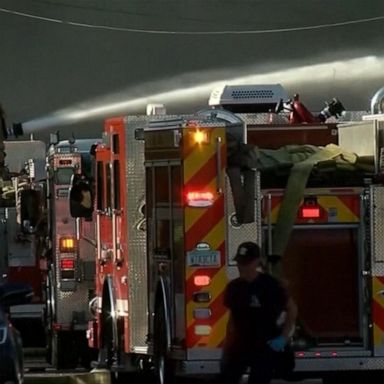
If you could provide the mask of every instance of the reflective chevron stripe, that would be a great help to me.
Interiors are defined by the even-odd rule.
[[[209,128],[210,143],[197,145],[191,141],[187,142],[184,151],[184,187],[186,191],[197,190],[214,192],[215,198],[212,206],[203,208],[185,207],[185,253],[193,251],[197,245],[203,243],[209,245],[209,250],[220,252],[220,266],[186,266],[186,348],[202,347],[213,348],[221,345],[224,339],[227,317],[226,310],[222,302],[222,295],[227,282],[225,259],[225,203],[223,194],[217,192],[218,186],[223,189],[224,185],[217,186],[218,179],[223,184],[226,164],[225,147],[225,130],[221,128]],[[210,302],[197,303],[193,299],[193,295],[198,292],[210,292]],[[195,277],[201,275],[208,276],[211,283],[207,286],[195,286]],[[210,316],[206,318],[196,318],[194,314],[196,309],[209,309]],[[217,137],[221,140],[219,157],[217,151]],[[221,160],[219,170],[217,163],[219,158]],[[192,136],[193,127],[190,132]]]

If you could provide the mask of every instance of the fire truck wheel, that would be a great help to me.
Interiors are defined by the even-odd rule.
[[[154,369],[156,384],[168,384],[174,382],[174,371],[172,361],[168,358],[167,331],[166,316],[164,303],[161,301],[156,304],[154,323]]]

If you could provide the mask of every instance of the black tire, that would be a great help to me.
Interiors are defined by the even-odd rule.
[[[52,265],[46,278],[45,285],[45,312],[44,316],[45,328],[46,336],[45,334],[46,342],[46,359],[49,364],[53,365],[53,341],[54,343],[53,336],[53,329],[52,325],[54,320],[54,311],[53,294],[54,294],[53,290]]]
[[[6,376],[5,378],[0,378],[0,383],[5,384],[22,384],[24,375],[21,366],[20,368],[16,362],[10,362],[9,368],[9,372]]]
[[[168,355],[167,334],[167,329],[165,307],[163,302],[159,301],[156,306],[155,312],[154,323],[154,370],[155,380],[156,384],[169,384],[174,383],[175,379],[174,372],[174,366],[173,362],[169,359]]]
[[[113,346],[113,337],[114,339],[113,330],[112,318],[109,314],[107,309],[103,309],[101,322],[102,326],[102,345],[100,349],[98,358],[99,364],[103,367],[110,368],[115,361],[116,357],[116,352]]]

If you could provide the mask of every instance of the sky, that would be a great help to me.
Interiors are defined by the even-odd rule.
[[[299,93],[303,102],[312,110],[321,110],[326,100],[337,96],[349,110],[369,110],[371,99],[376,91],[384,86],[384,45],[382,35],[384,24],[384,2],[380,0],[361,1],[353,0],[292,0],[288,2],[279,0],[129,0],[0,0],[0,100],[7,114],[7,125],[21,121],[28,132],[34,132],[36,137],[46,139],[48,133],[59,131],[63,138],[73,134],[77,137],[100,136],[105,117],[145,112],[146,103],[164,103],[169,113],[189,113],[206,107],[210,92],[215,86],[225,83],[262,84],[281,83],[289,94]]]

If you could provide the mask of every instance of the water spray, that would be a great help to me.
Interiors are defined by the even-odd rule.
[[[72,106],[55,112],[51,114],[33,119],[17,125],[16,133],[28,134],[92,119],[120,114],[137,113],[145,110],[145,106],[150,103],[158,103],[176,105],[182,103],[192,102],[206,105],[212,89],[223,84],[267,84],[280,83],[285,87],[296,87],[310,84],[314,86],[324,84],[330,84],[336,81],[349,82],[356,80],[367,80],[379,78],[384,66],[384,58],[379,58],[375,56],[368,56],[359,58],[295,67],[287,69],[255,74],[255,68],[242,69],[243,75],[235,77],[221,75],[221,80],[209,81],[202,81],[199,85],[183,87],[184,78],[172,79],[172,83],[180,84],[177,89],[155,92],[133,98],[126,98],[130,94],[138,94],[133,89],[117,94]],[[151,84],[151,89],[164,88],[164,81],[157,84]],[[204,76],[212,78],[212,72]],[[199,75],[203,78],[204,74]]]

